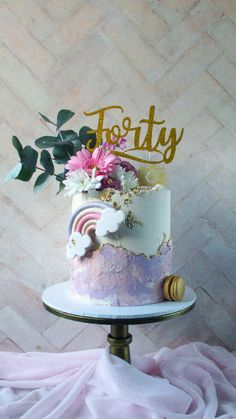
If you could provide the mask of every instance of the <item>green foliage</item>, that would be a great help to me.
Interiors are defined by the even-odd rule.
[[[21,159],[21,155],[23,148],[23,147],[19,140],[16,136],[13,136],[12,139],[12,143],[15,149],[16,149],[19,156]]]
[[[73,144],[69,143],[70,144],[66,144],[58,146],[58,145],[53,148],[53,156],[58,164],[66,164],[70,158],[74,153],[74,148]]]
[[[50,123],[54,125],[57,125],[53,122],[47,117],[39,112],[39,114],[45,122]]]
[[[17,179],[23,181],[29,181],[36,170],[37,160],[38,156],[38,152],[31,147],[32,146],[27,146],[23,148],[20,142],[17,137],[14,136],[12,139],[12,143],[16,150],[20,158],[20,162],[15,166],[5,178],[5,181],[8,181],[12,179]]]
[[[63,109],[59,111],[57,115],[57,122],[56,126],[58,131],[62,125],[63,125],[72,118],[75,114],[75,113],[69,110]]]
[[[21,153],[21,161],[25,169],[33,174],[34,171],[35,173],[37,161],[38,156],[38,152],[35,150],[30,146],[25,146],[27,147],[24,147]]]
[[[50,153],[46,150],[42,150],[40,158],[40,163],[50,175],[53,175],[54,173],[54,166]]]
[[[35,144],[38,148],[42,149],[46,148],[50,148],[56,145],[60,139],[58,137],[52,136],[44,136],[42,137],[41,137],[36,140],[35,139]]]
[[[12,179],[16,179],[20,172],[22,168],[22,163],[18,163],[9,173],[5,176],[4,181],[7,181],[5,182],[12,180]]]
[[[89,148],[91,148],[95,147],[96,143],[96,133],[91,133],[92,129],[89,127],[85,126],[81,128],[79,132],[79,138],[82,144],[86,146],[87,145],[89,144]]]
[[[51,175],[49,173],[45,172],[38,176],[34,185],[34,190],[35,192],[39,192],[45,188],[49,182],[50,181]]]
[[[72,130],[61,130],[59,129],[75,115],[71,110],[63,109],[58,112],[56,122],[54,122],[44,115],[40,113],[39,114],[44,121],[54,126],[56,131],[55,135],[43,136],[35,140],[35,145],[41,150],[40,155],[40,163],[41,167],[37,167],[38,156],[38,152],[30,146],[23,147],[19,139],[15,136],[12,137],[12,144],[18,154],[20,162],[11,170],[5,178],[6,182],[12,179],[17,179],[25,182],[30,180],[36,170],[38,169],[44,171],[37,178],[34,185],[34,191],[38,192],[45,188],[53,175],[59,183],[59,189],[57,194],[61,192],[64,188],[63,180],[65,180],[66,170],[56,175],[54,164],[65,165],[72,156],[82,149],[82,146],[88,146],[88,148],[94,148],[96,144],[96,134],[88,131],[92,131],[90,127],[85,126],[80,129],[79,134]]]
[[[59,188],[57,192],[56,191],[56,195],[57,195],[64,190],[65,186],[62,182],[61,180],[59,183]]]

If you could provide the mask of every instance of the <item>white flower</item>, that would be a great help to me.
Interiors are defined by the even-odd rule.
[[[128,192],[132,189],[138,186],[138,179],[132,171],[125,171],[125,169],[120,167],[118,167],[117,174],[118,178],[120,181],[121,187],[123,192]]]
[[[86,234],[84,235],[78,232],[73,232],[70,236],[69,242],[66,247],[66,254],[68,259],[72,259],[76,256],[83,256],[86,254],[87,248],[89,248],[92,242],[92,240],[90,236]]]
[[[98,221],[96,227],[96,234],[101,237],[105,236],[109,233],[113,233],[117,231],[122,223],[124,222],[125,218],[125,214],[122,210],[118,210],[118,211],[113,208],[107,208],[102,211],[101,216],[101,217]]]
[[[96,176],[96,170],[93,170],[91,178],[86,171],[82,169],[78,169],[70,173],[69,178],[64,181],[63,182],[66,187],[67,192],[66,195],[69,196],[73,196],[81,192],[87,192],[90,190],[95,190],[100,188],[101,186],[101,181],[104,177],[102,175]]]

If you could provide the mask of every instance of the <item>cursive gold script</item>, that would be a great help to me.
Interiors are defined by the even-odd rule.
[[[170,163],[174,159],[177,144],[179,144],[184,134],[184,130],[183,127],[177,136],[176,128],[171,128],[168,133],[166,126],[162,126],[156,138],[154,138],[154,128],[164,124],[165,120],[158,121],[155,117],[155,105],[151,105],[149,109],[149,114],[147,118],[139,121],[140,126],[132,126],[131,118],[128,116],[123,117],[121,125],[114,125],[110,128],[104,127],[104,123],[105,113],[110,110],[118,110],[123,114],[124,112],[123,107],[116,105],[101,108],[92,112],[83,112],[87,116],[91,116],[98,115],[97,129],[89,131],[92,133],[96,133],[96,144],[91,150],[90,146],[91,142],[87,144],[87,147],[90,151],[101,144],[102,144],[102,138],[104,135],[107,142],[111,144],[115,144],[119,142],[120,139],[125,137],[129,134],[133,134],[133,147],[120,151],[114,149],[113,153],[124,158],[133,160],[149,164]],[[155,154],[154,160],[149,158],[148,160],[143,158],[143,151]],[[141,135],[146,127],[144,136]],[[138,155],[140,151],[140,157]]]

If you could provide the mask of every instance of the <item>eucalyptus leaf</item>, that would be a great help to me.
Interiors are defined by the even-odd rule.
[[[9,181],[13,179],[17,178],[17,177],[19,174],[22,168],[22,163],[18,163],[6,176],[4,179],[5,182]]]
[[[60,145],[60,146],[58,145],[53,148],[53,155],[57,162],[57,163],[62,164],[68,163],[67,162],[74,153],[74,148],[73,144],[69,143],[69,144]]]
[[[77,140],[79,137],[77,133],[75,131],[71,130],[61,130],[57,137],[57,138],[61,138],[60,135],[61,133],[61,135],[63,139],[63,141],[69,141],[71,142]]]
[[[45,188],[49,182],[50,181],[51,175],[49,173],[45,172],[38,176],[34,185],[34,190],[35,192],[39,192]]]
[[[64,131],[60,131],[61,134],[63,138],[63,143],[73,143],[74,147],[74,153],[81,150],[82,149],[82,145],[78,135],[75,131],[71,130],[68,130]]]
[[[54,166],[50,153],[46,150],[42,150],[40,158],[40,163],[46,170],[50,175],[53,175],[54,173]]]
[[[31,171],[25,168],[23,164],[21,170],[19,174],[16,178],[18,180],[20,180],[26,182],[30,180],[34,172]]]
[[[64,190],[65,186],[62,181],[61,183],[60,181],[59,186],[59,188],[56,194],[57,195]]]
[[[60,182],[61,182],[61,181],[66,179],[66,171],[67,173],[66,169],[65,171],[56,175],[56,180]]]
[[[36,169],[37,160],[38,156],[38,152],[35,150],[30,146],[26,146],[22,151],[21,156],[21,161],[23,165],[24,168],[28,171],[33,173]]]
[[[39,148],[42,149],[47,148],[51,148],[58,144],[57,143],[61,141],[61,139],[57,137],[53,136],[44,136],[39,138],[35,141],[35,145]]]
[[[12,139],[12,143],[15,149],[16,149],[19,156],[21,159],[21,155],[22,153],[23,147],[21,143],[17,137],[15,136],[13,136]]]
[[[75,115],[75,113],[69,110],[63,109],[59,111],[57,115],[57,125],[56,123],[57,129],[58,129],[68,121]]]
[[[82,144],[86,146],[87,145],[89,145],[89,148],[94,148],[96,145],[97,140],[96,137],[96,133],[92,132],[88,132],[93,130],[90,127],[86,126],[85,126],[81,128],[79,132],[79,138]]]
[[[42,118],[43,120],[54,125],[57,125],[53,122],[47,117],[39,112],[39,114]]]

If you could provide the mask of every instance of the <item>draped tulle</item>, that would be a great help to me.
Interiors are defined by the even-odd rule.
[[[227,419],[236,419],[236,352],[231,353],[220,347],[214,347],[200,342],[196,342],[181,346],[177,349],[163,348],[156,353],[143,356],[132,354],[132,365],[108,353],[108,349],[100,349],[66,353],[20,353],[0,352],[0,418],[45,419],[124,419],[128,418],[139,419],[212,419],[216,418]]]

